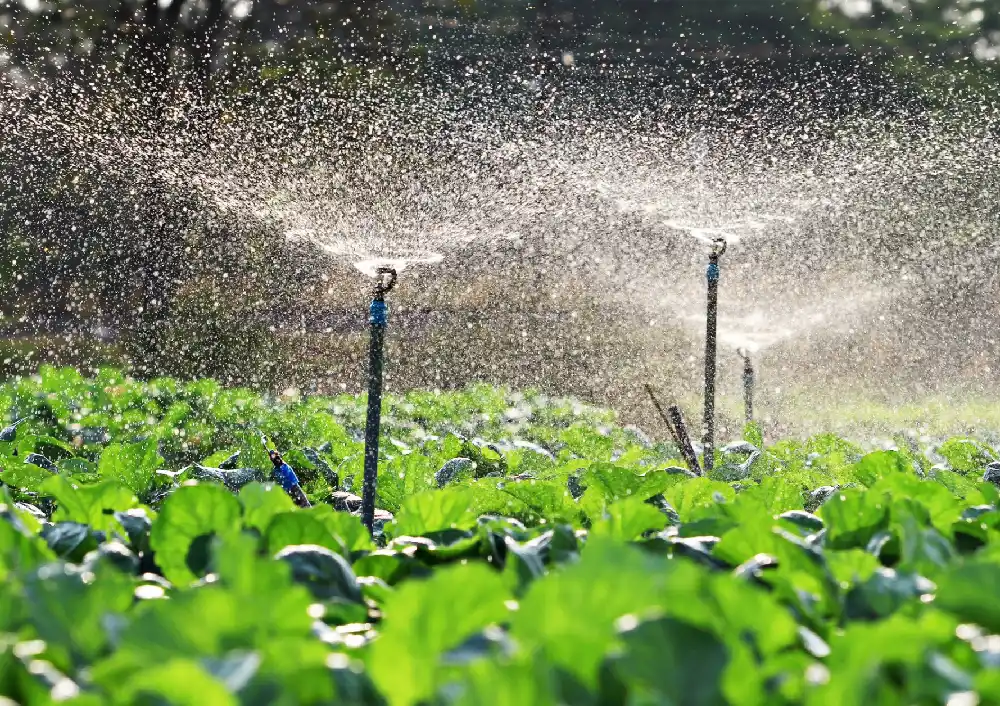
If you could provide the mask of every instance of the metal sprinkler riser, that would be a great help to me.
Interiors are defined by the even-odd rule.
[[[377,488],[377,478],[384,357],[383,351],[385,331],[388,324],[388,306],[384,300],[385,296],[393,289],[397,280],[397,273],[395,269],[381,266],[377,271],[377,279],[369,311],[370,341],[368,399],[365,439],[364,474],[362,497],[362,520],[370,533],[374,533],[374,519]]]
[[[712,471],[714,464],[715,408],[715,395],[717,351],[718,287],[721,274],[719,264],[719,260],[726,250],[727,245],[724,239],[720,238],[713,242],[713,248],[709,255],[709,262],[707,270],[707,305],[706,328],[704,433],[703,439],[704,449],[702,466],[706,474]]]
[[[749,353],[741,350],[737,350],[737,354],[743,359],[744,363],[743,379],[745,418],[747,424],[753,423],[754,419],[754,404],[755,370]]]

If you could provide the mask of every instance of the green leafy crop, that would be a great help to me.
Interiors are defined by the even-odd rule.
[[[364,401],[348,396],[275,402],[207,380],[136,382],[108,369],[89,380],[73,370],[44,368],[38,376],[0,385],[0,415],[24,421],[0,452],[0,695],[21,704],[337,704],[415,706],[502,704],[723,705],[999,703],[1000,610],[992,596],[1000,578],[1000,476],[993,449],[976,439],[948,439],[878,451],[829,435],[765,445],[758,427],[748,427],[743,451],[724,451],[712,477],[697,477],[681,467],[676,450],[620,427],[610,413],[575,403],[480,386],[448,393],[415,392],[385,401],[375,537],[358,519]],[[270,478],[254,430],[265,430],[297,470],[314,507],[300,510]]]

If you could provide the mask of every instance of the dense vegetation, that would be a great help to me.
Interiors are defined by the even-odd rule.
[[[0,410],[18,424],[0,432],[3,508],[0,523],[0,692],[22,704],[416,704],[907,704],[1000,702],[999,615],[990,592],[1000,581],[998,475],[993,449],[982,441],[897,438],[894,448],[870,451],[831,435],[764,446],[754,429],[722,452],[713,477],[695,477],[677,465],[675,449],[615,423],[613,415],[568,401],[478,387],[452,394],[414,393],[387,401],[378,504],[383,511],[374,541],[353,513],[361,466],[363,401],[353,397],[268,400],[206,380],[133,382],[108,369],[87,380],[73,369],[51,369],[0,387]],[[296,468],[315,507],[300,511],[269,479],[255,429],[269,434]]]

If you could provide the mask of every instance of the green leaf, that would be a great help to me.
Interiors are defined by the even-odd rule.
[[[981,494],[985,504],[990,504],[997,505],[1000,501],[1000,489],[988,482],[982,482],[977,485],[980,494]]]
[[[722,677],[729,660],[728,648],[709,631],[669,617],[642,623],[622,633],[620,638],[624,644],[624,652],[612,660],[612,669],[631,687],[648,698],[653,696],[655,703],[697,706],[722,706],[727,703],[722,692]]]
[[[721,496],[724,501],[731,502],[735,499],[736,493],[730,485],[722,482],[714,481],[705,477],[700,477],[686,480],[669,488],[664,494],[665,499],[675,508],[683,522],[689,522],[707,516],[712,512],[717,511],[719,504],[717,496]]]
[[[395,521],[386,528],[386,533],[391,537],[406,536],[418,536],[437,531],[448,529],[469,529],[475,525],[476,515],[470,508],[472,495],[469,491],[461,488],[446,488],[438,491],[426,491],[406,499],[395,517]]]
[[[262,651],[283,640],[305,639],[309,637],[313,619],[307,612],[313,600],[308,591],[292,582],[290,567],[286,563],[258,556],[256,539],[246,535],[233,535],[221,540],[215,539],[219,546],[213,547],[220,582],[189,591],[176,591],[168,601],[149,601],[134,615],[122,634],[118,651],[100,668],[94,679],[100,683],[117,683],[123,674],[135,669],[144,670],[151,664],[164,662],[180,654],[196,657],[221,657],[231,649],[253,649]]]
[[[68,564],[54,563],[42,567],[26,577],[24,593],[28,612],[28,623],[40,638],[50,643],[59,651],[65,650],[70,661],[77,668],[91,662],[109,647],[110,640],[106,628],[109,616],[124,614],[132,606],[134,585],[133,579],[105,566],[94,574],[87,569]]]
[[[756,422],[749,422],[744,425],[743,439],[752,444],[759,449],[763,449],[763,430],[760,424]]]
[[[605,536],[622,541],[632,541],[648,531],[658,531],[663,529],[667,522],[667,517],[655,507],[638,498],[627,498],[612,504],[605,509],[605,517],[594,523],[592,530],[593,535]]]
[[[337,539],[341,546],[340,552],[346,557],[354,552],[371,551],[376,548],[367,529],[363,524],[360,517],[344,512],[337,512],[327,505],[319,505],[306,512],[321,522],[328,531]]]
[[[511,618],[511,636],[526,650],[534,654],[541,654],[554,665],[564,668],[587,686],[596,687],[598,667],[606,652],[615,642],[615,621],[627,613],[638,613],[657,605],[659,590],[679,570],[695,570],[690,566],[647,555],[634,547],[595,535],[585,545],[580,561],[531,584],[518,609]]]
[[[833,549],[846,549],[864,547],[878,531],[885,529],[888,524],[888,508],[883,497],[877,493],[852,488],[838,491],[821,506],[819,513],[827,529],[826,544]]]
[[[943,485],[937,482],[922,480],[912,475],[899,473],[883,478],[875,484],[871,491],[882,494],[894,502],[906,504],[905,514],[918,514],[921,522],[933,524],[939,531],[950,536],[953,524],[960,519],[964,505]],[[893,510],[898,511],[894,505]]]
[[[230,535],[239,531],[241,520],[241,507],[238,499],[222,486],[207,484],[179,488],[167,497],[151,530],[150,544],[156,556],[156,560],[168,580],[179,585],[188,584],[197,578],[187,566],[187,553],[196,538],[214,534],[221,536]]]
[[[863,582],[872,576],[881,565],[877,558],[869,552],[859,548],[838,551],[832,550],[826,552],[827,563],[831,573],[839,583],[849,585]]]
[[[609,503],[628,498],[642,485],[642,478],[634,470],[606,463],[594,463],[583,473],[582,480],[585,486],[590,490],[599,491],[605,501]],[[655,495],[663,490],[657,490],[648,497]],[[649,498],[640,498],[644,500]]]
[[[210,674],[196,662],[191,660],[176,657],[162,664],[153,664],[121,685],[120,692],[123,703],[145,703],[144,697],[158,697],[173,706],[239,706],[240,700],[228,691],[224,683]]]
[[[930,612],[916,619],[898,614],[876,623],[850,623],[842,634],[833,636],[830,643],[831,654],[827,661],[829,676],[824,685],[810,692],[805,702],[810,706],[819,706],[829,704],[856,704],[881,702],[871,697],[900,683],[898,676],[903,675],[902,685],[907,684],[906,673],[917,674],[927,670],[925,659],[933,648],[946,644],[954,639],[955,622],[943,614]],[[926,695],[922,698],[893,698],[894,703],[912,703],[929,702]]]
[[[502,497],[507,504],[504,514],[518,518],[527,524],[552,523],[574,523],[579,521],[580,507],[573,501],[565,484],[540,481],[505,482],[492,494]]]
[[[431,697],[440,679],[442,655],[485,627],[505,620],[508,614],[505,602],[510,596],[499,574],[481,564],[447,567],[438,571],[428,580],[406,582],[387,599],[383,608],[384,620],[380,637],[374,642],[366,659],[369,673],[375,683],[393,706],[409,706]]]
[[[412,567],[419,562],[401,553],[390,550],[381,550],[366,555],[353,563],[352,567],[358,577],[372,576],[381,579],[391,586],[397,583],[408,575]]]
[[[953,470],[964,475],[981,475],[986,465],[994,460],[992,451],[975,440],[962,438],[951,438],[941,445],[937,450],[947,461]]]
[[[800,510],[803,506],[801,493],[795,485],[780,477],[771,476],[765,478],[759,483],[737,494],[733,502],[732,514],[740,520],[773,516],[792,510]]]
[[[53,553],[37,537],[28,534],[16,516],[8,512],[0,512],[0,585],[9,583],[12,575],[16,575],[33,570],[41,564],[54,558]],[[3,601],[0,601],[0,627],[3,623]],[[0,505],[0,511],[4,510]]]
[[[551,687],[551,677],[544,659],[523,656],[513,661],[488,660],[483,659],[472,662],[461,673],[460,688],[456,689],[454,704],[458,706],[481,706],[486,703],[495,706],[556,706],[559,702]]]
[[[950,541],[933,527],[926,526],[930,524],[926,508],[909,499],[902,499],[895,502],[892,508],[892,525],[900,536],[901,553],[899,569],[910,570],[932,578],[952,561],[955,555],[955,551]]]
[[[778,558],[778,567],[766,574],[765,581],[772,583],[783,581],[795,589],[806,591],[826,599],[828,607],[832,609],[838,597],[837,583],[827,569],[822,552],[805,544],[801,539],[774,526],[774,520],[763,519],[756,522],[744,524],[727,532],[713,550],[713,555],[735,566],[753,558],[759,554],[766,554]]]
[[[98,465],[98,472],[102,477],[115,480],[129,488],[138,496],[143,497],[155,486],[156,471],[164,461],[157,452],[157,443],[154,438],[143,442],[132,444],[111,444],[103,450]]]
[[[986,599],[987,594],[992,588],[1000,585],[1000,565],[983,561],[974,561],[955,567],[936,577],[937,589],[934,605],[956,616],[963,621],[979,624],[994,633],[1000,632],[1000,602]]]
[[[246,626],[259,636],[251,643],[258,645],[277,636],[306,636],[311,628],[312,620],[308,614],[308,608],[312,600],[307,590],[293,583],[291,570],[285,563],[258,556],[257,541],[245,534],[231,536],[221,541],[218,553],[217,568],[222,585],[226,588],[231,600],[238,603],[249,613],[256,617]],[[281,610],[275,610],[274,606],[280,606]]]
[[[285,512],[291,512],[296,507],[286,492],[278,486],[273,484],[250,483],[239,491],[239,499],[243,509],[243,525],[265,531],[275,515]]]
[[[14,458],[8,463],[4,465],[8,468],[0,474],[0,480],[12,487],[28,491],[39,491],[45,482],[53,478],[53,473],[36,465],[25,463],[18,458]]]
[[[854,476],[861,483],[867,487],[873,487],[880,479],[887,478],[893,474],[913,472],[903,455],[897,451],[877,451],[865,455],[854,467]]]
[[[228,460],[238,453],[240,449],[232,448],[218,450],[217,451],[201,461],[201,465],[212,468],[219,468],[221,464]]]
[[[324,547],[339,553],[343,549],[341,544],[320,520],[305,512],[290,511],[274,515],[264,535],[268,553],[273,554],[288,546],[301,545],[316,545]]]
[[[62,559],[76,563],[82,562],[85,555],[99,546],[98,538],[93,531],[87,525],[74,522],[60,522],[44,527],[40,534],[52,552]]]
[[[114,511],[125,511],[138,506],[138,500],[132,491],[115,481],[111,480],[89,486],[85,485],[75,487],[62,476],[50,477],[43,486],[43,491],[56,499],[58,506],[52,516],[54,521],[70,521],[85,524],[98,531],[108,532],[121,529],[114,515]]]
[[[317,600],[340,599],[356,603],[362,603],[362,593],[356,577],[349,563],[340,555],[325,547],[312,544],[286,546],[275,555],[275,559],[287,563],[291,569],[293,580],[309,589]]]

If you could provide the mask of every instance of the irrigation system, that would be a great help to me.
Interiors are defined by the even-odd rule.
[[[706,350],[705,357],[703,458],[700,465],[679,405],[673,404],[664,409],[650,385],[646,388],[653,403],[674,439],[689,469],[697,475],[710,473],[714,466],[718,306],[718,288],[721,274],[719,262],[728,247],[725,239],[719,238],[712,242],[707,271]],[[396,285],[398,276],[396,268],[381,266],[375,270],[376,280],[369,309],[370,344],[369,355],[367,414],[365,436],[364,471],[361,512],[363,524],[373,534],[377,491],[377,476],[383,387],[384,343],[389,311],[385,298]],[[268,449],[279,479],[291,478],[281,483],[297,503],[308,502],[291,470],[277,452]],[[743,382],[746,420],[753,422],[753,403],[754,369],[748,353],[736,350],[744,362]]]
[[[714,241],[709,257],[709,263],[707,269],[707,318],[704,390],[705,394],[703,451],[703,467],[706,474],[712,472],[714,465],[714,450],[717,342],[718,296],[718,288],[720,277],[719,260],[726,250],[727,245],[725,239],[719,238]]]
[[[388,322],[388,306],[384,298],[395,286],[397,279],[397,271],[389,267],[379,267],[376,271],[376,282],[369,311],[370,342],[367,418],[365,436],[364,476],[362,498],[362,520],[370,533],[374,533],[374,520],[377,485],[377,473],[383,384],[384,338]]]

